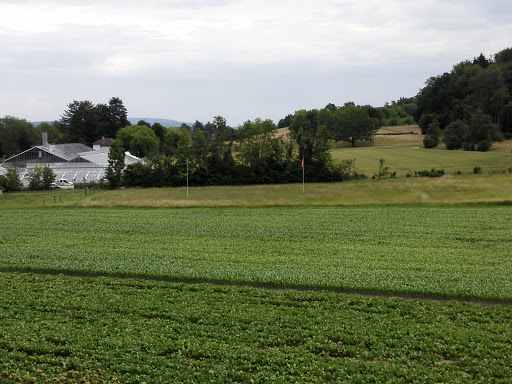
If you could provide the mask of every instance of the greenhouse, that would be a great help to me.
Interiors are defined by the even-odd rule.
[[[4,161],[0,166],[0,174],[5,173],[6,169],[14,167],[17,169],[21,180],[24,186],[28,186],[28,176],[30,171],[39,166],[44,167],[48,166],[52,169],[56,176],[56,180],[66,179],[75,183],[99,182],[105,178],[105,173],[108,166],[108,159],[109,149],[107,146],[97,150],[80,143],[60,144],[55,145],[44,143],[44,145],[33,147]],[[135,163],[142,160],[126,152],[125,157],[125,164],[127,165]]]

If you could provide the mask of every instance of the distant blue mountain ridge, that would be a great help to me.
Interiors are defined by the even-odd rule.
[[[129,117],[128,120],[129,120],[131,124],[136,124],[140,121],[142,120],[152,125],[155,123],[159,123],[165,127],[179,127],[183,124],[190,126],[194,125],[192,124],[194,123],[187,122],[183,122],[170,119],[156,118],[149,118],[133,117]]]
[[[193,123],[177,121],[176,120],[159,118],[152,118],[132,117],[128,117],[129,122],[134,125],[138,123],[138,122],[142,120],[152,125],[155,123],[159,123],[165,127],[180,127],[183,123],[191,127]],[[52,125],[53,121],[36,121],[31,123],[35,126],[41,125],[39,124],[43,123],[48,123]]]

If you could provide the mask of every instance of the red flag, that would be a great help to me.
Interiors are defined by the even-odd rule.
[[[304,158],[302,158],[302,162],[301,167],[304,167]]]

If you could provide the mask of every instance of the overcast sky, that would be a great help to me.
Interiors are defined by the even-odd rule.
[[[88,100],[94,103],[106,103],[113,95],[122,99],[130,117],[168,118],[183,121],[212,121],[214,116],[221,115],[233,126],[259,117],[276,121],[299,109],[321,108],[330,103],[341,105],[348,101],[382,107],[385,102],[416,95],[427,78],[449,71],[453,65],[483,53],[488,56],[512,45],[512,2],[508,0],[331,0],[144,0],[0,0],[0,116],[10,115],[34,121],[58,119],[72,100]]]

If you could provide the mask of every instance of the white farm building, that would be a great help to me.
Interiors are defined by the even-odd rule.
[[[75,183],[83,183],[95,181],[99,181],[105,178],[105,173],[108,166],[108,162],[109,146],[97,146],[101,149],[94,149],[79,143],[61,144],[53,145],[48,143],[43,135],[43,145],[33,147],[25,151],[5,160],[0,166],[0,174],[4,174],[7,168],[16,167],[24,186],[28,186],[27,173],[32,169],[38,166],[49,166],[56,175],[56,179],[66,179]],[[125,164],[128,165],[142,160],[126,151],[125,156]]]

